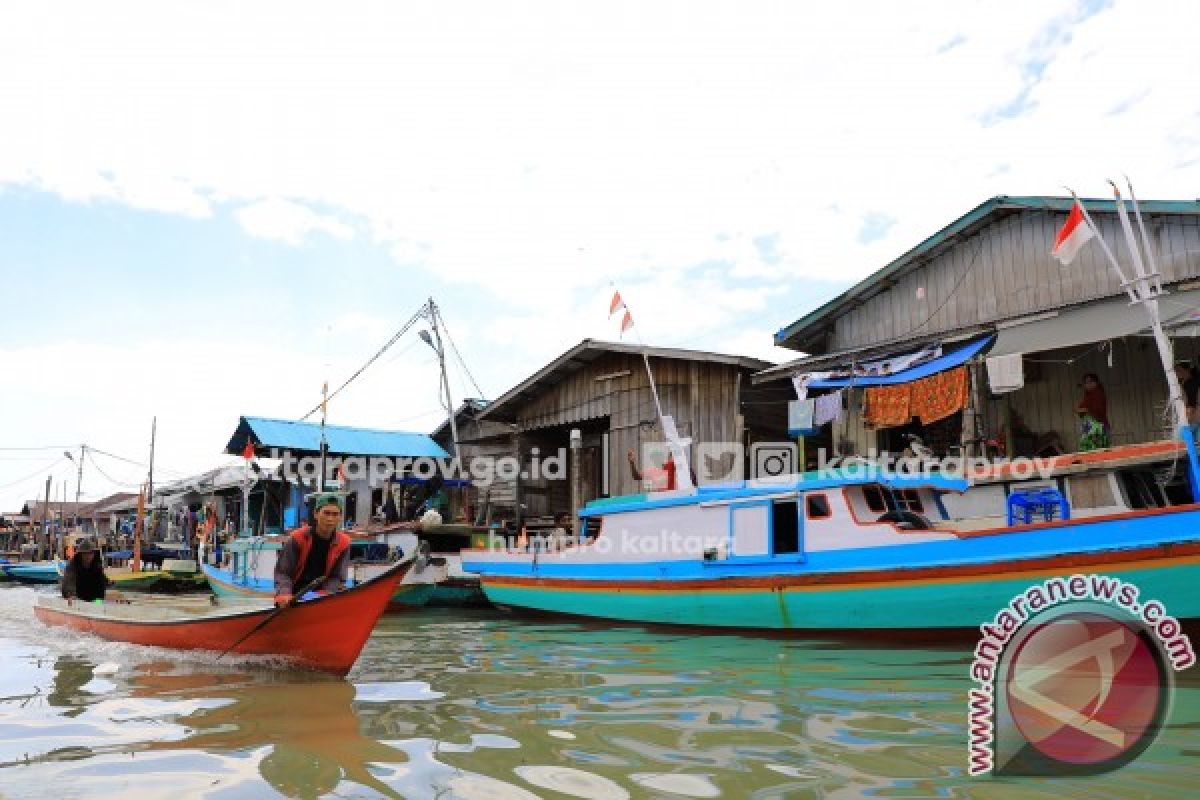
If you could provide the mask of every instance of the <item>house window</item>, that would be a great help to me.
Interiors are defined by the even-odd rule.
[[[806,515],[808,519],[819,519],[831,517],[831,510],[828,499],[824,493],[818,494],[809,494],[805,496],[806,508]]]
[[[883,491],[881,487],[874,485],[864,487],[863,492],[868,509],[873,512],[882,513],[888,510],[886,499]]]

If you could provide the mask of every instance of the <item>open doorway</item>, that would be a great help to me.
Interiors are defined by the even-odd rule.
[[[772,503],[771,515],[771,527],[773,538],[773,544],[772,551],[774,555],[793,555],[800,552],[799,531],[798,506],[797,501],[776,501]]]

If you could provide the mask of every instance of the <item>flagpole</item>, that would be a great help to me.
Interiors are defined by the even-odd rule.
[[[636,338],[642,353],[652,395],[660,423],[662,423],[663,413],[660,399],[648,357],[646,346],[640,336],[640,331],[636,330],[636,325],[632,323],[632,312],[623,298],[620,298],[619,303],[629,317],[631,322],[631,327],[634,328]]]
[[[1134,212],[1138,225],[1150,270],[1149,277],[1154,278],[1156,294],[1163,294],[1160,272],[1152,243],[1146,229],[1140,209],[1131,181],[1126,175],[1127,185],[1129,189]]]
[[[690,472],[690,461],[684,448],[684,443],[679,440],[679,435],[673,419],[669,425],[662,408],[661,401],[648,357],[648,350],[633,322],[631,310],[617,291],[610,307],[610,316],[618,306],[623,307],[630,321],[630,327],[635,328],[635,336],[641,351],[653,399],[661,428],[669,450],[677,468],[683,470],[683,475],[676,480],[694,488]]]
[[[325,432],[327,405],[328,383],[324,382],[322,389],[322,398],[321,409],[322,413],[320,427],[320,469],[316,491],[318,494],[325,491],[326,476],[325,475],[327,446]]]
[[[1084,204],[1070,187],[1066,187],[1080,210],[1085,221],[1096,234],[1096,238],[1114,270],[1120,279],[1122,288],[1126,291],[1130,298],[1131,303],[1137,303],[1139,299],[1131,283],[1126,277],[1115,256],[1107,244],[1099,228],[1095,224],[1088,213]]]
[[[1108,181],[1113,188],[1115,205],[1137,275],[1138,302],[1142,304],[1150,318],[1151,330],[1157,346],[1168,386],[1170,412],[1173,418],[1172,429],[1177,430],[1189,422],[1182,390],[1174,370],[1173,348],[1162,327],[1157,293],[1151,290],[1139,246],[1119,189],[1114,182]]]

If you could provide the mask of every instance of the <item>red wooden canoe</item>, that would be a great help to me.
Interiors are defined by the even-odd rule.
[[[217,602],[210,604],[160,604],[140,601],[95,603],[70,602],[61,598],[41,598],[33,611],[44,624],[64,626],[111,640],[177,649],[225,651],[275,610],[268,603],[254,603],[249,611],[247,601]],[[282,656],[301,666],[345,675],[355,663],[372,630],[413,561],[401,562],[373,579],[346,590],[298,604],[281,612],[278,617],[233,648],[232,653]]]

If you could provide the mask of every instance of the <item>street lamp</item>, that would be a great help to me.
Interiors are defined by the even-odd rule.
[[[442,384],[453,444],[454,457],[460,469],[462,465],[460,457],[458,435],[455,417],[455,410],[448,380],[445,364],[445,355],[440,336],[437,332],[436,319],[434,319],[434,335],[427,330],[421,329],[418,333],[419,338],[427,344],[434,351],[438,358]]]

